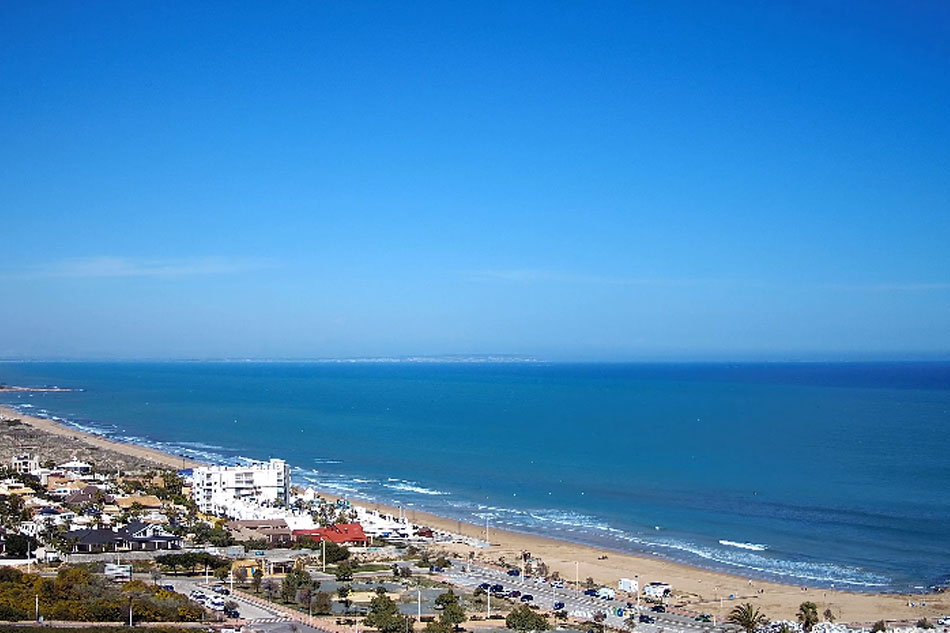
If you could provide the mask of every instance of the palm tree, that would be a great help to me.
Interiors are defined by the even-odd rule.
[[[748,633],[753,633],[759,627],[768,623],[767,617],[757,608],[750,603],[734,607],[727,619],[730,623],[738,625]]]
[[[816,604],[810,601],[801,603],[797,616],[798,620],[802,623],[802,627],[804,631],[809,632],[812,630],[813,626],[819,622],[819,617]]]

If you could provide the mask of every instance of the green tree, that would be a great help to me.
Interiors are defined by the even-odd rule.
[[[312,607],[313,613],[320,615],[328,615],[332,613],[332,602],[331,595],[327,592],[317,592],[313,597]]]
[[[727,621],[736,625],[742,628],[748,633],[753,633],[758,628],[766,624],[768,620],[764,614],[750,603],[736,606],[728,616]]]
[[[585,588],[587,589],[591,589],[595,588],[596,584],[593,578],[591,577],[587,577],[585,581]]]
[[[925,617],[917,621],[916,626],[921,629],[934,629],[935,625],[932,623]]]
[[[879,620],[872,625],[871,629],[871,633],[884,633],[886,630],[886,624],[884,620]]]
[[[436,597],[435,602],[436,605],[443,607],[447,606],[451,604],[459,604],[459,598],[450,588],[447,592],[443,593]]]
[[[6,534],[5,541],[5,552],[8,557],[13,558],[26,558],[28,553],[35,552],[38,544],[37,540],[31,537],[15,533]]]
[[[797,615],[798,622],[801,622],[803,630],[807,632],[811,631],[815,624],[819,623],[819,617],[817,607],[814,602],[807,601],[802,603],[801,602]]]
[[[340,601],[344,606],[344,611],[348,613],[352,602],[349,597],[352,590],[350,586],[345,584],[338,587],[337,591],[337,595]]]
[[[243,567],[238,567],[233,570],[233,574],[234,578],[237,582],[241,584],[245,584],[247,580],[248,575],[247,568]]]
[[[354,573],[353,567],[349,563],[343,562],[338,565],[334,573],[337,580],[341,582],[352,581]]]
[[[445,605],[440,617],[440,622],[448,627],[452,630],[456,630],[460,624],[466,620],[466,614],[464,609],[460,603],[455,602]]]
[[[263,577],[263,573],[259,568],[255,568],[252,574],[252,586],[255,593],[260,593],[261,586]]]
[[[510,612],[506,618],[506,627],[524,633],[531,631],[547,631],[550,627],[547,617],[529,608],[526,604],[522,604]]]
[[[835,623],[836,617],[833,612],[830,608],[826,608],[824,612],[823,611],[823,616],[827,622]]]
[[[375,628],[384,633],[402,633],[412,627],[413,619],[399,612],[397,605],[388,595],[377,593],[370,603],[369,612],[364,621],[367,625]]]

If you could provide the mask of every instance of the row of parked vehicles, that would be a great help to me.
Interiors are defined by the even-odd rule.
[[[494,597],[499,598],[520,599],[521,602],[528,603],[532,602],[534,599],[533,595],[529,594],[522,594],[522,592],[518,590],[505,591],[503,585],[499,584],[493,584],[485,582],[480,584],[479,588],[489,593]]]
[[[211,590],[220,595],[209,596],[202,591],[198,590],[194,590],[189,594],[189,598],[194,601],[211,610],[223,613],[226,617],[235,619],[240,617],[238,609],[227,608],[223,596],[229,594],[228,589],[221,587],[216,587]]]

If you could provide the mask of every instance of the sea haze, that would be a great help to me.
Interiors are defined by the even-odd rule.
[[[295,468],[294,481],[357,498],[401,505],[481,524],[487,519],[494,525],[756,577],[801,584],[868,590],[921,590],[950,572],[950,363],[833,364],[647,364],[179,363],[2,363],[0,382],[24,385],[58,385],[83,389],[68,393],[3,393],[0,401],[112,437],[159,447],[172,453],[223,463],[249,458],[285,457]]]

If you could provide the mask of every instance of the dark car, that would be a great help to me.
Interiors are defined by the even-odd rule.
[[[499,584],[493,584],[490,588],[492,592],[503,592],[504,590],[503,585]]]
[[[591,596],[596,596],[597,594],[597,590],[593,589],[588,589],[583,592],[585,596],[586,595]]]
[[[520,600],[522,601],[520,602],[529,602],[534,600],[533,595],[529,594],[526,594],[521,596]]]
[[[665,613],[667,608],[663,605],[654,605],[656,606],[651,607],[651,611],[658,613]]]
[[[233,619],[237,619],[241,616],[240,615],[239,611],[236,609],[226,609],[224,612],[226,616],[227,617]]]
[[[510,569],[507,571],[507,575],[516,577],[520,575],[520,571],[517,569]]]
[[[555,602],[553,606],[553,609],[557,611],[562,610],[565,608],[565,603],[561,602]]]
[[[162,585],[161,588],[167,591],[174,591],[174,586],[170,584],[164,584],[166,585]]]
[[[511,598],[517,598],[521,596],[522,595],[520,591],[516,590],[513,590],[508,592],[507,596]]]
[[[486,591],[491,590],[492,586],[490,583],[484,582],[479,585],[479,588]]]
[[[647,623],[651,624],[656,622],[655,618],[651,616],[645,614],[639,616],[639,622],[642,623]]]
[[[693,619],[700,622],[705,622],[707,623],[712,621],[712,616],[709,614],[702,614],[697,616]]]

